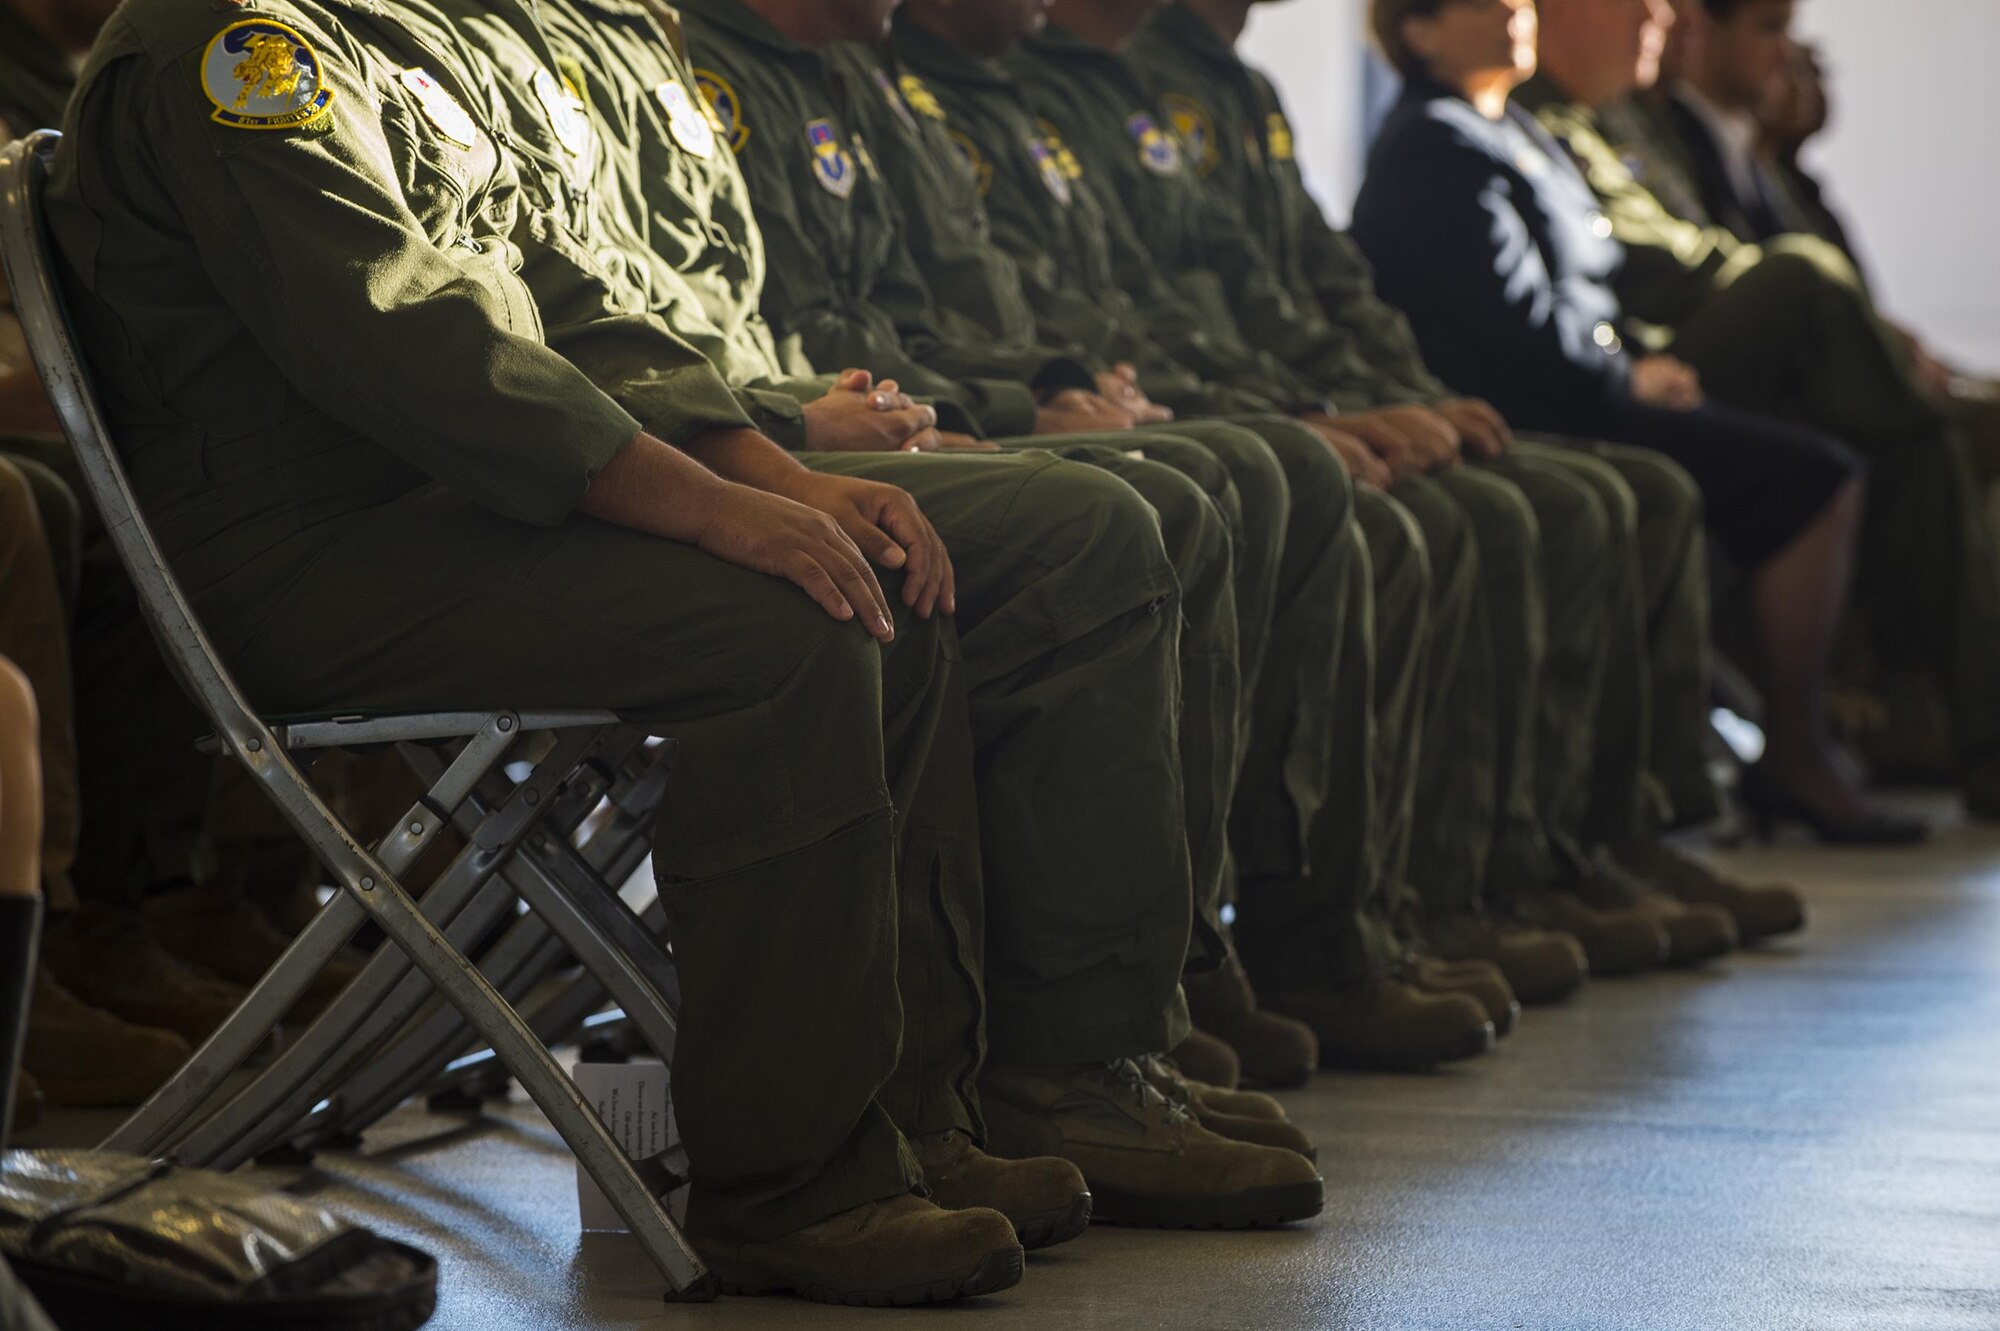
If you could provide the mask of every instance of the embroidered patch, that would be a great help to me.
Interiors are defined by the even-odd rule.
[[[972,176],[978,194],[982,199],[989,194],[993,175],[993,166],[986,161],[975,143],[969,136],[958,130],[947,130],[948,134],[960,157]]]
[[[695,69],[695,85],[713,116],[715,128],[734,153],[740,154],[751,132],[745,120],[741,100],[733,86],[718,74],[704,69]]]
[[[1084,172],[1079,160],[1067,147],[1057,127],[1047,119],[1037,119],[1037,128],[1042,140],[1053,155],[1065,178],[1070,181],[1083,179]]]
[[[1193,97],[1177,94],[1170,94],[1162,97],[1162,105],[1171,128],[1192,160],[1197,173],[1202,176],[1210,174],[1219,163],[1219,151],[1212,119],[1203,104]]]
[[[1273,112],[1267,117],[1266,152],[1272,161],[1291,161],[1294,157],[1294,145],[1292,131],[1286,118],[1282,113]]]
[[[879,67],[871,68],[871,75],[891,109],[907,130],[914,134],[917,130],[917,125],[909,106],[898,92],[886,71]]]
[[[584,102],[572,84],[566,79],[560,79],[545,68],[537,68],[531,79],[531,87],[554,134],[565,150],[573,156],[582,156],[590,147],[591,131]]]
[[[425,117],[442,137],[462,148],[472,148],[478,137],[476,125],[469,113],[435,78],[422,68],[409,68],[401,71],[399,78],[403,85],[416,99]]]
[[[1056,152],[1041,138],[1030,138],[1027,143],[1028,151],[1036,166],[1040,178],[1050,194],[1063,206],[1068,207],[1074,200],[1069,178],[1063,170]]]
[[[944,122],[948,117],[934,95],[919,77],[912,73],[905,73],[900,77],[898,84],[903,99],[911,110],[935,121]]]
[[[320,58],[294,29],[266,19],[250,19],[228,25],[210,41],[202,60],[202,88],[213,104],[212,119],[225,125],[254,130],[286,130],[306,127],[328,112],[335,93],[324,85]]]
[[[1126,130],[1137,146],[1139,161],[1149,171],[1158,176],[1173,176],[1179,174],[1183,161],[1180,145],[1172,134],[1162,128],[1148,115],[1142,112],[1131,115],[1125,123]]]
[[[811,166],[816,179],[827,191],[844,200],[852,194],[857,173],[854,160],[842,145],[831,121],[818,118],[808,123],[805,132],[811,152]]]
[[[667,115],[669,131],[676,143],[695,158],[708,159],[713,153],[717,131],[709,113],[697,107],[694,99],[678,80],[667,80],[655,87],[655,95]]]
[[[881,174],[862,134],[855,132],[851,137],[854,155],[863,174],[873,179],[880,180]]]

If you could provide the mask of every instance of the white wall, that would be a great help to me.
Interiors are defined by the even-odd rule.
[[[2000,45],[2000,0],[1801,0],[1799,30],[1822,44],[1835,82],[1836,120],[1813,157],[1863,247],[1886,307],[1942,347],[1981,368],[2000,371],[2000,106],[1989,66]],[[1245,54],[1276,78],[1292,113],[1299,150],[1309,181],[1333,217],[1344,218],[1359,184],[1364,132],[1365,0],[1290,0],[1253,8]]]
[[[1280,89],[1293,122],[1297,150],[1308,182],[1332,216],[1345,219],[1359,186],[1363,147],[1364,72],[1366,65],[1365,0],[1290,0],[1254,6],[1243,46],[1246,57],[1273,77]]]
[[[1821,43],[1832,74],[1836,121],[1816,149],[1816,163],[1864,249],[1886,308],[1943,347],[1986,369],[2000,370],[2000,152],[2000,105],[1995,98],[1990,61],[2000,46],[2000,3],[1995,0],[1803,0],[1799,30]]]

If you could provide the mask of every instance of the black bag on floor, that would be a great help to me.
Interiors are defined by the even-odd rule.
[[[291,1331],[411,1331],[429,1320],[436,1304],[436,1262],[425,1253],[349,1225],[324,1210],[231,1176],[111,1152],[44,1150],[0,1153],[0,1252],[62,1331],[243,1331],[276,1327]]]

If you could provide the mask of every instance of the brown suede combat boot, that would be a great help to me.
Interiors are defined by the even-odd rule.
[[[1168,1059],[1158,1054],[1137,1060],[1149,1083],[1170,1101],[1191,1112],[1202,1127],[1224,1138],[1293,1151],[1309,1160],[1317,1161],[1317,1149],[1306,1135],[1288,1120],[1282,1107],[1274,1099],[1251,1092],[1226,1092],[1188,1078]],[[1223,1106],[1233,1101],[1258,1112],[1239,1112]]]
[[[1182,978],[1192,1023],[1227,1043],[1239,1058],[1244,1079],[1285,1090],[1303,1085],[1317,1065],[1318,1051],[1310,1028],[1261,1007],[1232,943],[1220,969]]]
[[[1426,994],[1464,993],[1479,1002],[1493,1024],[1496,1039],[1508,1036],[1516,1025],[1521,1006],[1504,974],[1496,965],[1482,961],[1447,961],[1428,953],[1412,953],[1403,964],[1397,977]]]
[[[935,1204],[952,1211],[981,1207],[998,1211],[1009,1219],[1025,1251],[1066,1243],[1082,1234],[1090,1223],[1093,1200],[1081,1172],[1070,1162],[1052,1156],[1009,1161],[984,1152],[963,1131],[952,1129],[909,1139],[923,1168],[925,1187]]]
[[[144,906],[149,932],[170,952],[182,961],[205,968],[224,980],[247,989],[257,983],[292,942],[250,900],[201,887],[192,887],[148,898]],[[323,1010],[360,971],[356,964],[336,956],[312,983],[290,1014],[290,1019],[306,1022]]]
[[[1266,1000],[1272,1008],[1310,1024],[1319,1040],[1321,1067],[1390,1071],[1415,1071],[1489,1052],[1495,1040],[1493,1024],[1482,1004],[1464,993],[1428,994],[1394,978],[1377,978],[1346,990],[1272,995]]]
[[[36,1076],[50,1106],[61,1108],[123,1107],[140,1105],[193,1055],[189,1042],[174,1032],[132,1023],[81,1002],[40,968],[36,971],[22,1056],[22,1067]]]
[[[1748,885],[1729,880],[1704,861],[1658,839],[1620,848],[1618,862],[1633,874],[1687,904],[1719,907],[1731,916],[1742,941],[1749,942],[1799,931],[1806,923],[1804,901],[1796,890],[1780,884]]]
[[[1538,929],[1489,916],[1461,913],[1431,920],[1426,927],[1426,937],[1439,956],[1447,960],[1483,960],[1498,966],[1523,1005],[1555,1003],[1571,996],[1586,982],[1590,964],[1583,945],[1568,933]]]
[[[1585,904],[1601,910],[1631,909],[1656,922],[1670,940],[1665,964],[1684,968],[1710,961],[1737,949],[1740,940],[1732,916],[1719,905],[1685,904],[1649,882],[1635,876],[1606,857],[1599,857],[1570,888]]]
[[[1289,1223],[1318,1214],[1324,1204],[1323,1183],[1313,1165],[1294,1151],[1229,1140],[1202,1127],[1192,1114],[1155,1091],[1133,1059],[1108,1064],[1035,1068],[988,1067],[980,1086],[991,1151],[1013,1159],[1056,1154],[1076,1165],[1090,1185],[1096,1219],[1106,1223],[1158,1228],[1240,1228]]]
[[[694,1209],[686,1234],[726,1294],[763,1294],[789,1291],[813,1302],[874,1306],[906,1306],[948,1301],[998,1292],[1020,1282],[1024,1268],[1024,1253],[1006,1216],[989,1209],[946,1210],[911,1193],[865,1204],[771,1240],[747,1239],[702,1226]]]
[[[1214,1035],[1191,1028],[1187,1037],[1168,1053],[1180,1067],[1206,1084],[1232,1090],[1240,1084],[1241,1064],[1234,1050]]]
[[[101,1009],[136,1025],[175,1032],[190,1043],[200,1043],[240,1004],[247,991],[170,954],[151,934],[140,911],[131,907],[86,905],[44,932],[41,959],[53,978],[85,1005]]]
[[[1517,894],[1513,907],[1526,923],[1575,937],[1585,951],[1591,976],[1608,978],[1631,975],[1665,964],[1672,944],[1661,922],[1634,909],[1597,909],[1570,893],[1553,889],[1529,889]]]

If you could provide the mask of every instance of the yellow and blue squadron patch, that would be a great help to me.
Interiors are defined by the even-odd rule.
[[[399,80],[416,99],[425,117],[439,134],[460,148],[471,149],[478,140],[478,132],[471,115],[435,78],[422,68],[406,68],[399,73]]]
[[[1083,178],[1084,174],[1080,161],[1066,145],[1058,128],[1050,121],[1044,118],[1037,118],[1037,129],[1042,141],[1054,157],[1056,164],[1066,180],[1074,182]]]
[[[659,84],[654,91],[667,117],[669,132],[679,146],[696,158],[708,159],[713,153],[718,127],[714,122],[712,110],[704,106],[698,109],[694,98],[678,80],[668,80]]]
[[[712,115],[714,127],[735,154],[740,154],[751,133],[744,116],[744,109],[739,95],[727,80],[712,71],[697,68],[694,72],[696,86]]]
[[[1291,161],[1294,157],[1294,145],[1292,131],[1286,118],[1282,113],[1274,112],[1267,117],[1266,152],[1272,161]]]
[[[1042,182],[1050,194],[1064,207],[1069,207],[1073,201],[1073,193],[1069,177],[1062,167],[1058,153],[1044,140],[1038,137],[1028,139],[1027,147]]]
[[[565,150],[573,156],[582,157],[591,146],[592,132],[583,98],[569,78],[559,78],[544,68],[537,68],[531,80],[532,89],[554,134]]]
[[[993,167],[985,159],[975,143],[968,135],[954,129],[947,132],[962,161],[972,177],[978,196],[985,199],[992,185]]]
[[[911,110],[930,119],[941,123],[947,120],[946,112],[922,79],[912,73],[904,73],[897,82],[902,98]]]
[[[817,118],[806,125],[805,133],[811,153],[811,168],[816,179],[828,192],[844,200],[851,195],[855,185],[857,171],[854,159],[842,145],[831,121]]]
[[[327,113],[334,99],[334,91],[325,86],[320,59],[301,35],[286,25],[265,19],[249,19],[228,25],[210,41],[204,52],[201,71],[203,89],[213,104],[213,121],[248,130],[288,130],[309,127]]]
[[[1139,112],[1130,116],[1125,123],[1126,130],[1137,146],[1139,161],[1144,168],[1153,174],[1165,177],[1178,175],[1182,169],[1183,157],[1179,143],[1171,133],[1163,128],[1149,115]]]
[[[1206,177],[1219,165],[1219,150],[1212,118],[1201,102],[1194,97],[1176,94],[1162,96],[1162,106],[1171,128],[1192,160],[1197,174]]]

